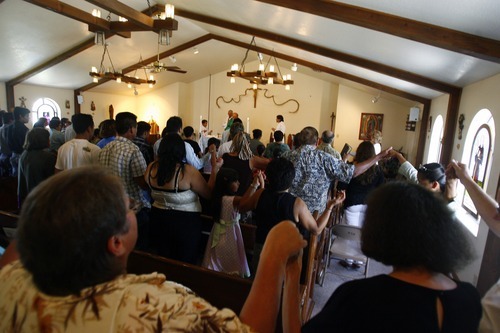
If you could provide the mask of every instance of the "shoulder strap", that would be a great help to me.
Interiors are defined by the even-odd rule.
[[[183,166],[183,164],[181,164],[181,165],[177,170],[175,176],[175,191],[177,194],[178,190],[179,176],[179,174]]]

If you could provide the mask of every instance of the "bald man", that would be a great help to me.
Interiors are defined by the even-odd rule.
[[[332,145],[334,138],[334,134],[333,132],[329,130],[325,130],[322,134],[321,138],[322,142],[317,147],[317,149],[325,152],[340,160],[342,159],[340,153],[333,148]]]

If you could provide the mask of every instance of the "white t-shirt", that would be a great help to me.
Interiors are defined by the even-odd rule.
[[[285,136],[286,127],[284,122],[279,122],[276,127],[275,131],[281,131]]]
[[[87,165],[95,164],[99,164],[99,156],[100,148],[96,145],[91,143],[87,140],[83,139],[72,139],[64,144],[59,148],[55,168],[59,170],[65,170]]]
[[[223,157],[221,156],[225,153],[229,153],[232,144],[232,140],[227,142],[226,142],[220,145],[220,146],[217,152],[217,157]]]
[[[199,170],[203,168],[205,161],[206,161],[210,158],[210,154],[209,153],[205,154],[202,158],[199,158],[194,152],[194,150],[191,145],[186,142],[184,142],[186,151],[186,163],[193,166],[194,167]],[[153,147],[153,149],[155,158],[157,160],[159,147],[162,140],[162,138],[160,138],[160,139],[156,141]]]

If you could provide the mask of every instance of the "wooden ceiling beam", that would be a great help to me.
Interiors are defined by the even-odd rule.
[[[156,55],[149,58],[143,59],[143,61],[130,66],[123,69],[122,71],[125,73],[138,69],[146,65],[148,65],[155,61],[159,58],[160,60],[188,49],[196,46],[212,39],[213,39],[213,35],[207,34],[200,37],[194,39],[183,44],[165,51],[159,54],[159,57]]]
[[[261,47],[244,43],[225,37],[211,34],[213,39],[232,45],[247,49],[250,49],[256,52],[260,52],[271,56],[298,64],[316,70],[345,79],[365,85],[400,97],[410,100],[425,104],[426,103],[431,103],[429,99],[390,87],[356,76],[314,63],[310,62],[271,50]]]
[[[138,11],[118,1],[114,0],[86,0],[86,1],[111,12],[115,14],[123,17],[127,19],[131,22],[140,27],[149,30],[154,30],[154,19],[145,14]]]
[[[24,1],[38,6],[49,10],[67,17],[83,23],[88,25],[90,31],[100,31],[111,32],[110,26],[110,22],[104,19],[96,17],[78,8],[69,5],[57,0],[24,0]],[[130,32],[119,32],[115,32],[115,33],[125,38],[130,38],[131,36]]]
[[[159,54],[159,59],[162,59],[198,45],[207,41],[213,39],[213,35],[209,34],[197,38],[178,46],[163,52]],[[155,55],[142,61],[122,69],[122,73],[125,74],[138,69],[151,63],[157,60],[158,55]],[[109,81],[109,79],[102,79],[95,83],[91,83],[82,87],[74,90],[80,92],[89,90],[102,84]]]
[[[37,66],[8,81],[7,84],[13,86],[19,84],[33,76],[57,64],[74,56],[95,45],[94,42],[94,38],[92,37],[77,45],[72,48]],[[89,25],[89,30],[93,23],[92,19],[98,19],[91,15],[77,8],[65,4],[57,0],[24,0],[27,2],[52,11],[62,15],[79,21]],[[130,32],[123,31],[119,33],[122,37],[126,36],[130,37]],[[116,34],[111,32],[106,32],[106,40]],[[94,22],[99,22],[103,21],[107,24],[110,24],[106,20],[100,19]],[[149,8],[142,11],[143,14],[149,12]]]
[[[497,63],[500,63],[500,41],[442,27],[402,17],[334,1],[316,0],[312,1],[294,0],[257,0],[257,1],[315,15],[358,26],[407,39],[455,52],[468,55],[477,58]]]
[[[452,93],[459,88],[452,85],[425,77],[406,71],[369,60],[326,48],[321,46],[305,42],[282,35],[277,34],[264,30],[212,17],[207,16],[176,8],[176,15],[182,17],[247,34],[272,41],[319,55],[357,66],[419,85],[434,90],[446,93]]]

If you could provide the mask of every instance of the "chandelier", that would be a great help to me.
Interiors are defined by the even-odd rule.
[[[174,5],[166,4],[165,7],[165,12],[159,15],[159,19],[155,20],[155,26],[159,28],[158,37],[158,44],[163,45],[170,45],[170,39],[172,36],[172,31],[178,29],[178,22],[174,18],[174,12],[175,8]]]
[[[254,90],[258,88],[258,85],[266,85],[277,84],[284,85],[286,90],[290,90],[290,86],[294,84],[290,74],[282,75],[281,71],[276,58],[272,55],[266,64],[262,63],[263,57],[259,51],[257,54],[259,61],[259,65],[258,70],[249,72],[245,71],[245,62],[248,56],[248,54],[252,46],[257,47],[254,35],[243,59],[241,65],[235,64],[231,66],[230,72],[227,72],[227,76],[231,78],[229,82],[234,83],[236,77],[242,78],[252,83]],[[269,64],[272,58],[274,60],[276,67]]]
[[[145,68],[144,71],[145,79],[140,78],[136,75],[137,69],[133,76],[128,76],[123,74],[121,70],[115,70],[113,63],[111,59],[107,44],[105,44],[103,53],[100,64],[99,69],[93,66],[88,74],[93,78],[93,82],[96,83],[101,79],[115,80],[118,84],[122,82],[127,83],[129,88],[132,88],[132,86],[143,84],[149,84],[150,87],[153,87],[156,83],[152,74],[148,78]],[[104,61],[107,54],[108,60],[109,58],[110,67],[104,67]]]
[[[93,9],[92,14],[100,25],[89,25],[89,30],[95,33],[95,44],[104,45],[107,34],[111,33],[115,33],[124,37],[132,31],[139,31],[150,30],[158,33],[158,43],[161,45],[170,45],[170,40],[172,36],[172,32],[178,30],[178,21],[174,19],[174,13],[175,9],[174,5],[168,4],[165,5],[165,12],[158,11],[156,6],[154,10],[150,5],[149,0],[147,0],[148,5],[149,17],[153,17],[153,22],[146,28],[129,21],[126,17],[118,16],[118,21],[111,21],[111,11],[105,19],[101,19],[101,11],[98,9]],[[120,6],[126,8],[121,11],[122,15],[130,14],[135,10],[125,5]],[[146,18],[145,11],[137,14],[144,16]]]

